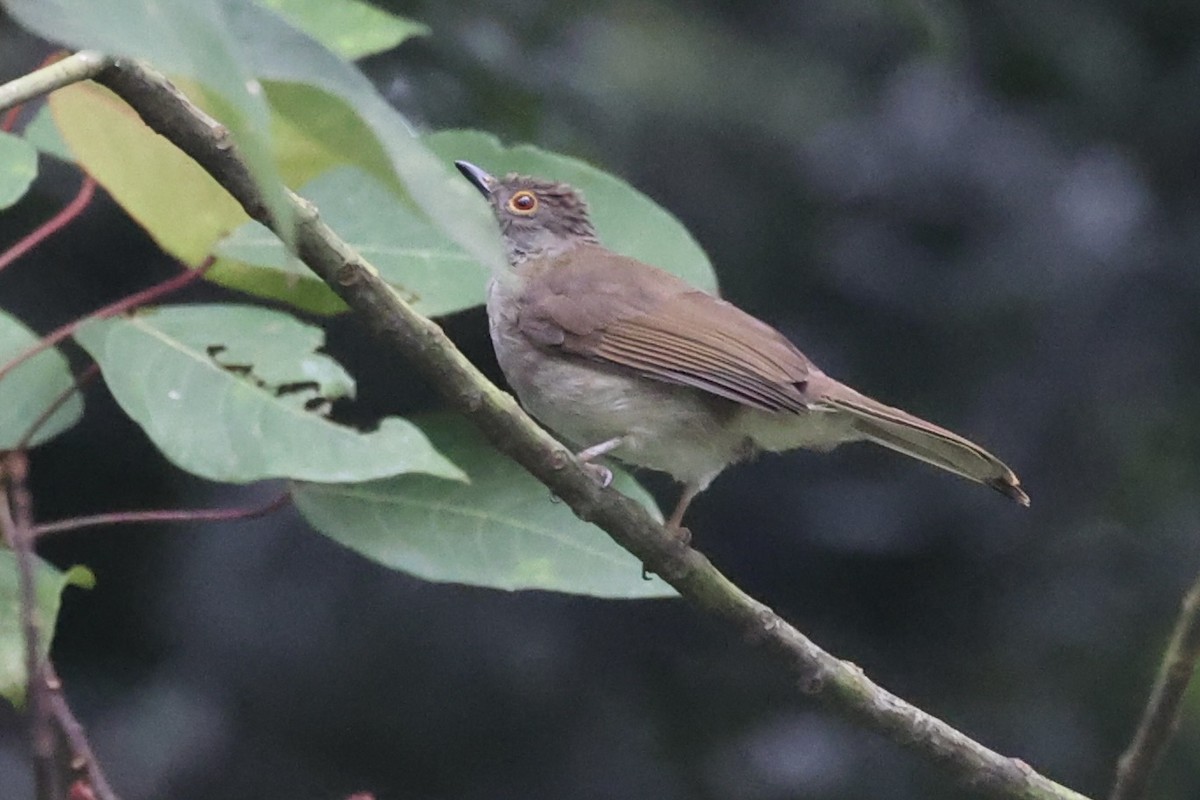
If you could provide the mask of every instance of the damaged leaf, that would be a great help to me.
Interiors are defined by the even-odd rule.
[[[333,400],[354,395],[354,381],[334,359],[316,351],[323,345],[324,332],[283,313],[250,306],[217,304],[162,307],[133,316],[89,322],[75,336],[99,365],[113,396],[171,462],[190,472],[212,480],[242,483],[271,478],[292,478],[318,482],[353,482],[414,472],[456,480],[464,479],[464,473],[435,450],[420,430],[401,418],[386,417],[374,431],[364,432],[333,422],[324,415]]]

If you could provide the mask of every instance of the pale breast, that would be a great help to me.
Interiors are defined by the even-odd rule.
[[[488,310],[491,335],[501,369],[524,407],[542,423],[579,449],[622,436],[626,442],[612,454],[624,462],[669,473],[683,482],[706,484],[730,463],[744,458],[754,448],[748,447],[745,434],[731,429],[726,423],[738,410],[734,404],[691,389],[636,376],[623,369],[534,346],[519,330],[513,304],[504,302],[503,290],[493,284],[489,288]]]

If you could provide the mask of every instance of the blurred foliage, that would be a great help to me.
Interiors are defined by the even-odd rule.
[[[77,423],[83,412],[83,403],[77,394],[67,398],[56,411],[43,419],[45,412],[56,399],[73,386],[74,382],[67,361],[58,350],[51,348],[29,358],[9,372],[0,384],[0,450],[14,449],[22,442],[35,446],[57,435]],[[0,312],[0,367],[6,366],[38,344],[40,337],[10,315]]]
[[[23,707],[26,699],[26,665],[23,646],[24,634],[20,612],[20,589],[16,559],[12,551],[0,548],[0,696],[19,707]],[[54,620],[58,614],[62,592],[69,586],[93,588],[94,576],[83,566],[74,566],[63,572],[42,560],[34,558],[33,571],[36,584],[36,604],[34,613],[44,619]],[[43,659],[50,650],[52,637],[48,635],[37,642]]]
[[[886,686],[1003,751],[1090,795],[1103,795],[1146,695],[1179,598],[1200,565],[1200,380],[1200,272],[1200,108],[1192,101],[1200,72],[1200,6],[1194,3],[824,0],[788,4],[723,0],[505,0],[380,3],[433,31],[361,63],[382,93],[421,128],[473,127],[568,154],[613,171],[680,217],[711,257],[726,296],[784,329],[821,367],[865,391],[967,433],[1015,465],[1034,500],[1025,514],[974,488],[866,448],[775,457],[731,471],[697,502],[691,524],[698,545],[737,581]],[[50,544],[50,558],[93,564],[102,581],[85,603],[68,604],[56,653],[126,797],[334,796],[369,786],[381,797],[626,797],[746,799],[962,796],[904,753],[815,710],[767,667],[676,604],[618,604],[435,586],[373,568],[284,518],[184,537],[101,535]],[[132,504],[216,502],[207,486],[159,478],[134,429],[89,397],[89,419],[38,455],[34,486],[51,515]],[[0,275],[0,297],[22,297],[24,319],[91,306],[143,275],[153,250],[103,205],[77,234],[107,237],[94,262],[77,269],[60,257],[68,243],[47,245],[44,261]],[[359,379],[359,414],[407,413],[434,403],[427,386],[373,357],[350,321],[331,324],[329,346]],[[1195,796],[1200,712],[1193,701],[1155,789],[1156,798]],[[71,183],[47,171],[0,229],[9,242],[59,204]],[[0,75],[11,78],[39,62],[45,46],[0,21]],[[451,336],[494,373],[482,316],[469,313],[444,321]],[[18,732],[0,739],[0,771],[17,792],[26,773]],[[83,428],[108,439],[78,464]]]

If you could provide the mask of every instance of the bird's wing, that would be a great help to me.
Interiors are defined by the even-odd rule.
[[[810,406],[805,390],[810,376],[822,374],[779,332],[725,301],[695,289],[675,277],[633,260],[603,252],[591,260],[575,255],[531,282],[520,311],[520,329],[532,340],[545,347],[620,366],[653,379],[693,387],[745,405],[769,411],[802,411]]]

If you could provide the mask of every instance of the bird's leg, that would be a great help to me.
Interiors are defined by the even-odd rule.
[[[680,544],[686,546],[690,544],[691,536],[690,530],[682,525],[683,516],[692,501],[704,488],[702,484],[690,483],[685,486],[675,509],[665,524],[666,529],[675,534]],[[643,562],[642,571],[642,580],[649,580],[650,572]]]
[[[613,474],[608,468],[598,464],[589,463],[595,459],[607,454],[621,445],[625,437],[618,436],[589,447],[577,453],[576,458],[583,463],[593,474],[603,488],[607,488],[613,481]]]
[[[682,526],[683,517],[694,498],[703,490],[703,485],[695,483],[690,483],[685,485],[675,509],[666,523],[667,529],[677,533],[681,541],[686,544],[690,541],[691,535],[689,530]]]

